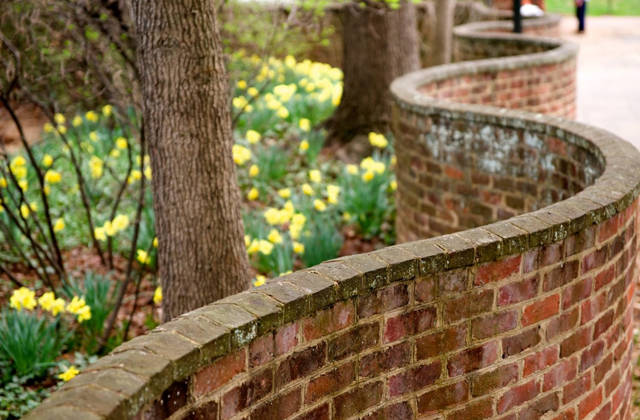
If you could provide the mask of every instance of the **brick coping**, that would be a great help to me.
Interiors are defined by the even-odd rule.
[[[229,354],[279,327],[331,306],[338,302],[376,290],[392,283],[438,272],[495,260],[503,256],[522,253],[529,249],[559,241],[594,224],[598,224],[624,211],[640,193],[640,153],[631,145],[604,130],[559,118],[486,106],[461,104],[432,99],[420,94],[418,88],[428,82],[490,69],[502,69],[560,58],[567,54],[575,54],[576,48],[569,44],[537,38],[535,42],[547,42],[556,46],[542,53],[441,66],[412,73],[396,80],[390,88],[398,105],[418,113],[447,115],[454,119],[462,119],[549,134],[567,142],[589,149],[605,163],[605,170],[595,183],[574,196],[540,210],[481,227],[435,238],[392,246],[375,252],[340,258],[269,281],[267,285],[226,298],[186,314],[122,345],[87,369],[46,400],[24,419],[50,419],[63,418],[86,419],[131,419],[173,383],[183,380],[222,356]],[[488,23],[463,25],[457,32],[470,33],[470,28],[488,28]],[[493,38],[510,39],[513,35],[492,35]]]

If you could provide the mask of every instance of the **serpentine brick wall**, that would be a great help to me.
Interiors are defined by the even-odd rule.
[[[422,87],[441,75],[462,75],[488,63],[480,61],[430,69],[405,76],[391,86],[396,103],[394,119],[398,168],[398,231],[401,241],[439,234],[436,220],[455,233],[401,244],[366,254],[342,258],[272,280],[266,285],[227,298],[187,314],[121,346],[74,378],[25,418],[30,419],[191,419],[272,420],[408,419],[469,420],[482,419],[625,420],[631,418],[632,318],[637,237],[640,154],[629,144],[604,131],[562,119],[530,113],[436,99],[422,94]]]

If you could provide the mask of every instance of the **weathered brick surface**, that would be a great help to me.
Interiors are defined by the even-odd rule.
[[[456,33],[458,54],[482,54],[500,59],[426,70],[394,84],[394,133],[398,162],[397,231],[400,241],[429,238],[370,253],[333,260],[215,303],[177,319],[146,336],[136,338],[95,363],[48,399],[26,419],[75,418],[261,420],[411,419],[468,420],[478,419],[627,420],[630,416],[633,331],[633,302],[636,274],[639,175],[640,154],[607,133],[572,122],[488,107],[479,108],[450,101],[524,108],[546,114],[572,116],[575,51],[558,42],[469,32]],[[517,45],[530,54],[507,59]]]

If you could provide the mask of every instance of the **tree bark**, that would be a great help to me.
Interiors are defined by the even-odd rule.
[[[436,0],[436,28],[434,40],[434,65],[438,65],[450,63],[452,58],[452,48],[454,15],[455,5],[455,0]]]
[[[393,80],[402,75],[420,68],[419,49],[415,8],[412,3],[403,1],[399,10],[392,10],[383,2],[367,2],[367,6],[361,7],[360,3],[348,2],[343,6],[344,48],[343,70],[344,74],[344,82],[342,99],[332,118],[326,123],[331,140],[346,143],[359,134],[366,134],[372,131],[383,132],[389,131],[391,116],[391,101],[389,87]]]
[[[158,259],[164,298],[163,319],[167,321],[181,314],[245,289],[250,285],[247,256],[244,244],[240,200],[232,154],[232,137],[227,80],[213,0],[133,0],[132,9],[137,39],[137,53],[143,99],[143,126],[148,140],[153,176],[152,184],[157,236],[159,240]]]

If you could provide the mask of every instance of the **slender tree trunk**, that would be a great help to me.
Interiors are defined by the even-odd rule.
[[[452,48],[454,15],[455,5],[455,0],[436,0],[436,28],[434,42],[434,65],[446,64],[451,62],[452,58]]]
[[[148,140],[153,174],[154,206],[159,243],[158,256],[164,299],[164,321],[169,320],[183,313],[245,289],[249,286],[248,261],[244,245],[239,193],[232,156],[232,137],[227,82],[213,0],[133,0],[132,9],[137,39],[137,52],[143,98],[144,131]]]
[[[391,115],[390,84],[397,77],[420,68],[419,49],[415,8],[412,3],[403,1],[399,10],[392,10],[383,2],[367,2],[367,6],[361,7],[360,3],[348,2],[343,7],[344,47],[344,58],[343,62],[344,84],[342,99],[334,115],[327,123],[331,139],[345,143],[358,134],[366,134],[371,131],[384,132],[389,130]]]

